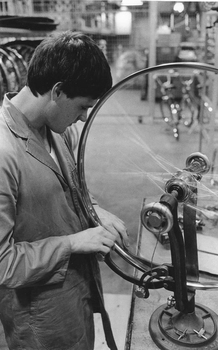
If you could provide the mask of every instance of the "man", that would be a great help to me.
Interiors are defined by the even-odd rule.
[[[48,37],[37,47],[29,65],[26,85],[18,94],[12,93],[6,94],[0,114],[0,256],[0,315],[9,349],[14,350],[91,350],[94,346],[94,335],[93,312],[101,312],[108,346],[113,350],[117,349],[112,334],[107,314],[104,308],[96,253],[108,254],[120,235],[123,241],[127,241],[126,229],[122,221],[95,205],[103,226],[91,227],[82,205],[74,160],[70,147],[70,141],[67,136],[67,127],[79,120],[85,121],[88,109],[94,105],[99,97],[111,87],[112,82],[110,69],[102,52],[90,38],[82,34],[68,31],[64,33]]]

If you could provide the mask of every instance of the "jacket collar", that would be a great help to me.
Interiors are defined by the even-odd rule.
[[[4,117],[7,124],[10,129],[16,136],[26,140],[26,151],[39,161],[54,171],[58,177],[63,187],[66,188],[67,185],[65,179],[67,180],[68,184],[70,184],[69,171],[69,162],[72,171],[75,166],[72,161],[66,159],[67,151],[64,140],[61,135],[51,132],[52,140],[63,174],[61,174],[59,168],[53,159],[49,154],[44,147],[40,142],[34,133],[32,127],[29,122],[27,118],[14,106],[10,100],[16,93],[9,93],[5,95],[2,107],[2,112]]]
[[[16,93],[7,93],[4,97],[2,108],[2,111],[6,122],[8,126],[15,135],[22,138],[27,139],[28,139],[29,136],[31,132],[31,127],[27,119],[24,114],[21,113],[13,104],[10,100],[12,97],[16,95]]]

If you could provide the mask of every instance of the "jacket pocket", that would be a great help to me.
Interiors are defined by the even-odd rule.
[[[92,344],[94,341],[93,313],[89,289],[86,282],[84,281],[80,283],[64,290],[60,293],[56,293],[56,291],[52,294],[50,290],[50,297],[41,295],[32,302],[31,311],[30,326],[35,336],[38,343],[47,350],[67,350],[77,348],[77,344],[85,343],[87,342],[86,346],[77,349],[86,350],[93,349],[87,344]]]

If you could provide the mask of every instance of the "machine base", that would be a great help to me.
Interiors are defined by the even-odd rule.
[[[149,324],[149,331],[152,339],[158,348],[166,350],[184,350],[188,349],[197,350],[218,350],[218,336],[217,331],[218,319],[218,315],[208,308],[199,304],[196,304],[194,313],[185,314],[180,312],[173,307],[169,308],[169,305],[163,305],[156,309],[152,315]]]

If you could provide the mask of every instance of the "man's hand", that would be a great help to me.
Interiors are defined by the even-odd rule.
[[[123,221],[113,214],[105,210],[97,205],[95,205],[94,208],[104,228],[115,235],[119,234],[119,236],[117,236],[116,242],[118,242],[122,245],[128,247],[129,245],[128,235],[127,230]]]
[[[70,240],[72,253],[84,253],[82,254],[91,253],[99,253],[108,254],[113,247],[119,236],[118,232],[115,229],[113,233],[109,231],[102,226],[99,226],[82,231],[68,236]]]
[[[98,215],[102,225],[82,231],[68,236],[70,240],[72,253],[84,253],[82,254],[91,253],[101,253],[106,254],[110,252],[116,242],[119,242],[121,246],[129,247],[128,234],[124,222],[114,215],[98,206],[95,206],[96,213]]]

